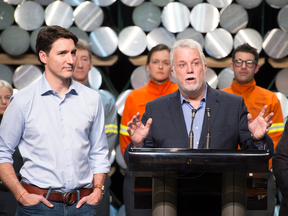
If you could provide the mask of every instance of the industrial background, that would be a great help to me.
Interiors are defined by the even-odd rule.
[[[119,120],[120,121],[125,99],[131,90],[147,84],[149,80],[144,68],[147,52],[155,45],[163,43],[171,47],[176,40],[187,38],[191,38],[199,42],[202,46],[207,59],[208,70],[205,80],[214,88],[224,88],[230,86],[233,78],[233,72],[229,69],[231,60],[231,54],[234,48],[246,42],[257,49],[260,55],[259,63],[261,67],[255,77],[257,85],[275,92],[280,100],[284,118],[288,116],[288,84],[288,0],[180,0],[176,1],[168,0],[95,0],[91,1],[77,0],[66,0],[62,1],[42,0],[29,1],[21,0],[0,0],[0,78],[9,82],[15,88],[15,92],[31,84],[41,76],[44,70],[38,61],[35,52],[35,44],[38,31],[45,26],[59,25],[70,30],[80,38],[88,41],[93,53],[93,67],[89,74],[90,83],[93,87],[110,91],[115,96]],[[117,208],[122,205],[122,193],[118,188],[122,188],[122,181],[114,181],[111,189],[115,194],[113,202]],[[116,164],[115,173],[112,177],[118,179],[125,164],[117,151],[112,163]]]

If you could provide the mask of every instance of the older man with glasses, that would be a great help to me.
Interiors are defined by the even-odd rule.
[[[284,129],[283,117],[280,103],[276,95],[272,92],[266,89],[257,86],[255,81],[254,76],[259,70],[259,66],[258,62],[259,56],[256,49],[246,43],[242,45],[237,47],[232,54],[232,58],[231,67],[234,72],[234,79],[231,86],[222,90],[226,92],[238,95],[244,97],[244,102],[247,107],[248,111],[252,115],[253,119],[257,117],[259,113],[265,104],[269,105],[266,113],[274,112],[274,116],[270,119],[274,122],[269,129],[269,135],[273,141],[275,148],[280,139]],[[274,212],[275,203],[276,185],[272,173],[270,173],[268,179],[268,198],[263,198],[265,199],[255,201],[255,203],[250,204],[254,206],[259,206],[259,209],[265,208],[265,202],[267,202],[267,210],[260,210],[247,211],[247,215],[255,215],[259,216],[264,215],[269,215],[273,216]],[[273,168],[271,159],[269,162],[269,169]]]

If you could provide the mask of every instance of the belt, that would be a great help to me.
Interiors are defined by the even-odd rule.
[[[58,202],[62,202],[65,204],[71,205],[77,201],[78,199],[78,193],[76,192],[68,192],[64,193],[52,191],[51,190],[48,199],[48,200]],[[23,183],[21,183],[22,185],[27,191],[29,193],[40,195],[46,197],[48,193],[49,190],[39,188],[35,186]],[[93,192],[93,188],[89,189],[84,188],[84,189],[79,190],[80,194],[80,199],[91,194]]]

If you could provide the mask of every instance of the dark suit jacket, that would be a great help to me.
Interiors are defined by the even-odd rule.
[[[211,127],[210,131],[211,135],[210,149],[238,149],[238,142],[242,149],[257,149],[252,140],[248,129],[247,114],[247,108],[244,103],[244,99],[241,97],[217,90],[213,89],[208,84],[206,99],[206,108],[210,108],[211,118],[210,123]],[[143,145],[144,148],[189,148],[189,139],[186,128],[184,117],[180,100],[180,93],[179,90],[173,93],[156,99],[146,104],[146,110],[142,118],[143,125],[151,117],[153,120],[149,133]],[[205,148],[208,125],[207,115],[205,115],[198,149]],[[272,155],[274,147],[271,138],[266,134],[266,142]],[[125,150],[124,158],[127,164],[129,164],[128,151],[133,146],[132,141]]]
[[[282,216],[288,216],[288,121],[286,121],[285,128],[281,138],[277,145],[275,149],[275,152],[272,159],[273,171],[276,178],[276,181],[283,196],[281,202],[279,215]]]

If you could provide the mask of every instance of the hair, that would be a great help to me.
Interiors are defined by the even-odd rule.
[[[4,80],[0,80],[0,88],[3,87],[7,87],[10,91],[12,96],[13,93],[13,89],[11,85],[6,81]]]
[[[78,40],[77,36],[72,33],[68,30],[62,27],[58,26],[54,25],[56,26],[51,26],[44,28],[40,30],[37,36],[36,43],[36,52],[38,56],[38,60],[43,64],[40,59],[39,57],[39,53],[41,50],[45,52],[48,56],[53,44],[56,40],[57,40],[61,38],[70,39],[71,39],[74,41],[75,47],[78,41]]]
[[[83,40],[84,39],[79,39],[76,46],[77,49],[86,50],[88,51],[90,60],[92,60],[92,52],[90,47],[87,41]]]
[[[204,54],[201,45],[197,42],[192,39],[183,39],[174,43],[174,44],[171,49],[170,54],[170,61],[171,67],[173,70],[174,72],[174,52],[179,48],[185,48],[197,49],[199,53],[203,64],[203,68],[205,67],[206,63],[205,55]]]
[[[170,50],[170,49],[167,45],[161,44],[157,44],[159,45],[154,46],[149,52],[147,56],[147,59],[146,64],[148,65],[150,62],[152,54],[157,51],[167,50],[169,54]]]
[[[244,43],[244,44],[239,46],[235,49],[234,50],[232,54],[232,61],[236,60],[235,59],[235,55],[237,52],[241,52],[250,53],[254,55],[254,59],[256,62],[257,64],[259,59],[259,53],[258,55],[257,49],[256,49],[248,44],[249,43]]]

